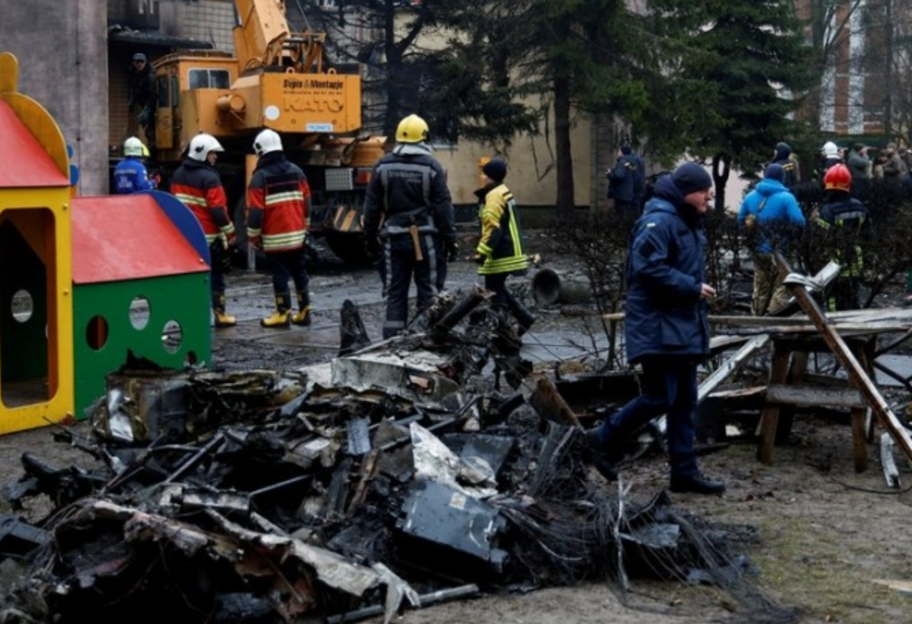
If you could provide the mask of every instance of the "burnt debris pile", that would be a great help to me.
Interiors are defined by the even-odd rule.
[[[538,414],[516,389],[527,371],[514,336],[486,307],[457,301],[410,334],[303,371],[191,372],[178,373],[123,371],[109,378],[107,394],[94,411],[91,440],[63,434],[99,460],[95,469],[60,468],[24,453],[25,476],[4,492],[14,512],[0,516],[0,577],[3,581],[0,620],[18,622],[116,621],[168,617],[181,622],[294,622],[319,616],[332,623],[383,615],[387,621],[402,610],[488,591],[523,590],[609,578],[624,586],[629,573],[712,583],[736,593],[751,585],[748,563],[732,551],[731,533],[676,514],[664,493],[640,505],[587,467],[582,430]],[[29,523],[20,512],[38,494],[50,497],[50,513]],[[493,365],[512,386],[506,393],[483,382]]]

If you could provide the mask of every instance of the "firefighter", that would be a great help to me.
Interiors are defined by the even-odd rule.
[[[832,259],[841,265],[840,273],[826,298],[829,311],[858,309],[860,305],[860,288],[864,266],[862,248],[859,243],[867,222],[868,210],[859,199],[851,196],[852,176],[847,165],[837,164],[828,170],[824,178],[825,196],[819,212],[815,216],[814,223],[825,230],[824,248],[829,250]]]
[[[236,318],[226,313],[226,305],[224,273],[230,270],[230,259],[229,248],[235,245],[235,231],[227,210],[227,198],[218,173],[214,167],[219,153],[225,150],[212,135],[200,133],[191,140],[187,156],[172,177],[171,192],[191,210],[200,223],[209,245],[211,257],[211,294],[216,328],[236,326]]]
[[[141,140],[135,137],[130,137],[123,143],[124,159],[119,162],[114,171],[114,189],[116,194],[129,194],[134,192],[154,189],[157,185],[156,180],[151,179],[143,161],[148,154],[148,150]]]
[[[423,119],[413,114],[402,119],[396,130],[396,147],[375,165],[364,205],[364,227],[368,256],[381,256],[387,281],[387,309],[383,332],[384,338],[394,337],[406,327],[408,311],[408,292],[413,275],[417,291],[417,306],[419,311],[429,306],[438,286],[439,245],[443,245],[452,262],[457,252],[453,209],[443,167],[432,157],[428,144],[428,126]]]
[[[306,237],[309,226],[310,189],[305,175],[299,167],[289,162],[284,153],[280,136],[273,130],[267,129],[258,133],[253,145],[258,161],[247,191],[247,228],[248,242],[265,252],[272,275],[276,309],[275,314],[260,321],[263,327],[286,328],[292,323],[305,326],[311,324],[310,303],[308,288],[309,281],[305,265],[305,251]],[[294,281],[297,297],[298,311],[292,314],[289,287],[289,277]]]
[[[526,274],[530,261],[523,251],[521,230],[513,194],[503,182],[507,172],[507,166],[502,159],[492,159],[482,168],[484,186],[475,192],[480,202],[480,212],[481,236],[475,251],[475,261],[479,265],[478,274],[484,277],[485,288],[494,292],[493,305],[513,315],[518,321],[518,335],[523,335],[535,321],[535,317],[519,302],[506,286],[507,276]]]

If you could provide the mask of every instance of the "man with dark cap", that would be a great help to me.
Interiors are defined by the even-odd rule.
[[[796,231],[805,226],[806,222],[795,197],[784,185],[785,171],[781,165],[771,164],[766,167],[764,177],[742,202],[737,219],[740,227],[745,230],[752,253],[754,272],[752,310],[758,316],[777,310],[787,303],[789,294],[782,281],[772,255],[775,250],[787,254],[790,240],[796,237]]]
[[[478,274],[484,277],[486,289],[494,292],[493,305],[514,316],[518,323],[517,335],[525,334],[536,319],[516,298],[505,285],[509,275],[525,275],[530,262],[523,250],[520,222],[512,192],[503,182],[507,172],[507,166],[503,160],[496,158],[486,163],[482,168],[484,186],[475,192],[480,202],[479,218],[481,226],[481,236],[475,252],[475,260],[479,265]]]
[[[608,171],[609,187],[609,198],[614,200],[615,210],[619,216],[633,219],[639,215],[640,202],[645,194],[645,172],[641,170],[642,162],[639,156],[634,154],[631,145],[623,145],[620,150],[614,167]]]
[[[854,143],[849,152],[846,162],[847,167],[852,177],[853,182],[851,191],[853,196],[861,198],[866,197],[870,181],[872,176],[873,162],[868,154],[868,147],[861,143]]]
[[[150,151],[154,151],[155,145],[155,109],[156,103],[155,78],[145,54],[138,52],[133,55],[129,79],[128,109],[130,113],[135,115],[138,125],[142,128]]]
[[[798,173],[795,159],[790,145],[784,142],[780,142],[776,144],[772,162],[769,164],[777,164],[782,166],[784,172],[783,185],[790,191],[798,180]]]
[[[716,294],[707,281],[703,255],[706,242],[703,219],[712,198],[712,179],[703,167],[693,163],[685,163],[657,181],[653,197],[646,205],[644,213],[635,224],[628,262],[625,332],[628,363],[642,365],[641,395],[613,414],[606,422],[586,434],[596,469],[609,480],[616,479],[618,463],[623,459],[627,437],[656,417],[666,414],[671,491],[720,494],[726,489],[723,482],[705,477],[699,470],[694,449],[693,415],[697,402],[696,365],[709,354],[708,300]]]

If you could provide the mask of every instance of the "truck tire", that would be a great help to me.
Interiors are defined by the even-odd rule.
[[[341,259],[346,264],[355,267],[367,266],[369,261],[365,248],[364,237],[361,232],[353,233],[347,233],[329,229],[325,229],[324,234],[327,245],[333,253]]]
[[[326,207],[322,220],[322,232],[331,251],[342,260],[345,264],[353,266],[366,266],[369,262],[365,247],[364,236],[361,227],[361,207],[364,203],[363,194],[357,193],[339,193],[330,196],[327,200]]]

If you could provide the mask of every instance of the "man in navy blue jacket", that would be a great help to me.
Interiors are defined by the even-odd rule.
[[[726,489],[723,482],[707,478],[699,471],[693,447],[693,415],[697,402],[696,367],[709,353],[708,300],[715,295],[715,289],[707,283],[704,261],[705,235],[702,220],[712,198],[712,179],[702,166],[687,162],[657,181],[653,198],[647,204],[643,215],[635,225],[628,266],[625,331],[628,362],[642,365],[642,394],[615,413],[602,426],[587,433],[587,439],[594,452],[595,467],[608,479],[616,479],[618,462],[623,458],[626,437],[652,419],[665,414],[667,418],[667,444],[671,469],[670,488],[673,492],[720,494]]]

